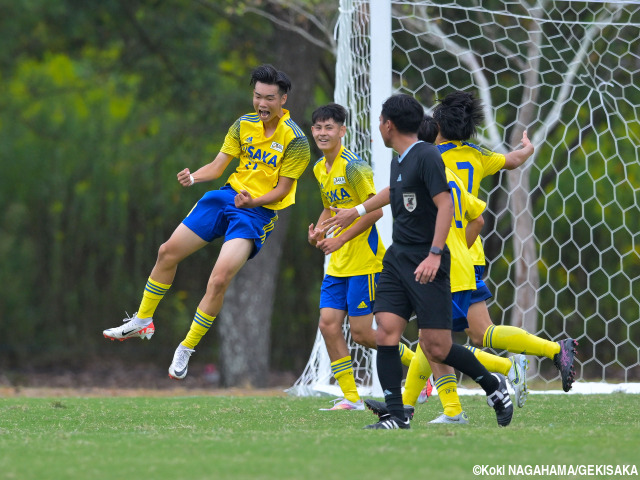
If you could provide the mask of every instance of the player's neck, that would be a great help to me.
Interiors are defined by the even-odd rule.
[[[323,154],[325,158],[325,163],[326,171],[330,173],[333,163],[337,157],[342,147],[341,143],[338,143],[335,147],[329,150],[323,150]]]
[[[264,135],[267,138],[271,137],[275,132],[281,119],[284,115],[284,111],[280,109],[280,112],[271,119],[267,123],[263,122]]]
[[[403,155],[406,150],[418,141],[417,134],[403,134],[397,133],[393,139],[392,147],[399,155]]]

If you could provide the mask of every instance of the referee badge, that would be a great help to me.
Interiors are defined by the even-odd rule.
[[[416,194],[414,193],[403,193],[403,201],[405,209],[410,212],[414,211],[417,205]]]

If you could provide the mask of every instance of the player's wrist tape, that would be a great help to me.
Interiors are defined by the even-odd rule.
[[[361,217],[367,213],[366,209],[363,204],[360,204],[355,207],[360,217]]]
[[[188,186],[192,186],[195,182],[195,180],[192,174],[190,174],[189,177],[190,181],[190,185]]]

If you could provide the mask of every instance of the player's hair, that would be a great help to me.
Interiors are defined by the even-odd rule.
[[[291,90],[291,82],[288,76],[283,72],[278,70],[273,66],[269,64],[263,64],[254,69],[251,74],[250,85],[255,86],[257,82],[259,82],[270,85],[278,85],[280,95],[283,95],[287,93]]]
[[[435,143],[437,137],[439,132],[437,123],[433,117],[429,115],[425,115],[420,126],[418,133],[418,139],[428,143]]]
[[[332,119],[339,125],[344,125],[347,117],[347,110],[341,105],[333,102],[319,107],[312,113],[312,124],[314,124],[318,121],[324,121]]]
[[[424,116],[424,110],[420,103],[412,96],[405,94],[397,94],[390,97],[383,103],[381,115],[384,121],[391,120],[400,133],[417,133]]]
[[[460,91],[456,91],[447,95],[433,110],[433,116],[438,124],[441,136],[448,140],[457,140],[462,141],[467,140],[476,135],[478,127],[484,119],[482,103],[479,99],[474,98],[472,93]]]

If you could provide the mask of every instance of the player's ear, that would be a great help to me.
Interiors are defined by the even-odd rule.
[[[339,135],[341,138],[345,136],[346,132],[346,127],[345,125],[341,125],[339,129]]]
[[[281,106],[284,106],[287,100],[287,95],[286,93],[282,95],[280,100]]]

